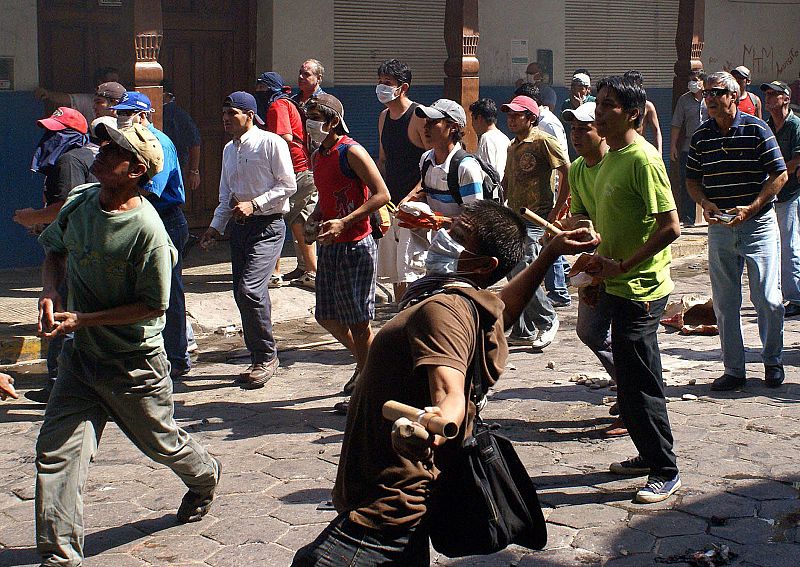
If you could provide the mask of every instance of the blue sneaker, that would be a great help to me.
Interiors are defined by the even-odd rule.
[[[650,475],[644,488],[643,488],[636,493],[635,501],[641,503],[647,504],[660,502],[667,499],[681,487],[681,481],[679,475],[676,474],[674,478],[671,479],[654,475]]]

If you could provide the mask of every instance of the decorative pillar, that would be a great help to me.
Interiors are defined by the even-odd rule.
[[[444,65],[445,76],[444,83],[444,96],[461,104],[466,111],[467,121],[463,143],[467,150],[473,152],[477,151],[477,136],[472,126],[472,121],[468,106],[479,98],[479,62],[476,55],[479,38],[478,0],[446,0],[444,35],[448,57]]]
[[[674,67],[675,76],[673,82],[673,89],[672,106],[674,110],[678,97],[687,91],[686,86],[691,73],[703,70],[703,64],[701,60],[702,51],[704,46],[704,27],[705,5],[704,0],[680,0],[679,5],[678,22],[675,41],[677,53],[677,60]]]
[[[163,69],[158,61],[163,35],[161,0],[134,0],[134,23],[135,61],[134,73],[135,89],[149,97],[155,111],[150,118],[157,129],[162,129],[163,91],[161,84],[163,77]]]

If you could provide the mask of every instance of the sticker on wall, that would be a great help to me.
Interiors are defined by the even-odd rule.
[[[525,80],[527,66],[529,62],[528,47],[528,40],[524,39],[511,39],[511,60],[512,72],[511,83],[519,79]]]

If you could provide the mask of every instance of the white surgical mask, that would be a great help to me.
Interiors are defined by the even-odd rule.
[[[130,127],[134,124],[134,119],[135,121],[136,114],[131,114],[133,115],[125,116],[117,115],[117,129],[121,129],[125,128]]]
[[[453,275],[457,273],[458,261],[461,254],[465,249],[464,247],[453,239],[448,231],[444,229],[439,229],[434,236],[427,253],[425,262],[427,274]]]
[[[379,84],[376,87],[376,94],[378,99],[382,104],[386,104],[396,99],[399,95],[396,93],[397,87],[393,87],[389,85]]]
[[[688,89],[691,93],[695,94],[701,90],[701,83],[698,81],[689,81],[688,84]]]
[[[306,129],[308,134],[315,143],[320,144],[326,139],[330,132],[323,129],[325,122],[308,119],[306,121]]]

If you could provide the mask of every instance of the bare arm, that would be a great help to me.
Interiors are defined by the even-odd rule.
[[[679,140],[681,129],[682,128],[678,127],[672,126],[670,130],[670,156],[672,161],[678,162],[680,157],[679,154]]]
[[[445,366],[429,366],[428,371],[428,378],[432,404],[441,410],[440,415],[449,421],[453,421],[460,426],[464,421],[466,414],[465,375],[461,372],[453,368]],[[435,436],[434,445],[440,445],[446,441],[445,437]]]
[[[55,312],[53,316],[56,326],[52,331],[43,333],[48,338],[69,333],[84,327],[107,325],[124,325],[161,316],[165,311],[161,309],[154,309],[141,302],[137,302],[113,308],[90,313],[72,312]]]
[[[647,241],[628,258],[608,258],[598,255],[593,256],[585,271],[593,276],[603,278],[612,277],[629,272],[643,262],[651,258],[670,244],[680,236],[680,226],[679,219],[676,209],[666,212],[653,214],[657,225],[656,229],[650,236]]]
[[[41,209],[36,209],[28,208],[15,211],[13,218],[14,221],[23,226],[30,228],[38,224],[48,224],[53,222],[56,218],[58,213],[63,206],[65,201],[57,201]]]
[[[187,176],[185,180],[185,187],[191,191],[195,190],[199,187],[201,180],[199,172],[200,152],[200,145],[190,146],[188,153],[187,172]]]
[[[379,148],[379,156],[377,164],[378,169],[382,176],[386,176],[385,166],[386,158],[382,143],[382,132],[385,121],[386,116],[388,112],[388,109],[384,109],[380,114],[378,120]]]
[[[66,255],[48,250],[42,268],[42,278],[43,290],[39,299],[39,308],[37,330],[40,335],[50,331],[54,324],[54,312],[63,310],[62,299],[58,291],[64,281],[66,272]]]
[[[762,104],[760,98],[761,97],[755,96],[753,97],[754,101],[755,111],[756,118],[757,117],[761,119],[762,117]]]
[[[568,175],[570,164],[566,164],[555,169],[559,172],[559,184],[556,203],[553,209],[548,215],[548,221],[552,222],[558,219],[565,207],[570,193]]]
[[[409,138],[412,143],[426,151],[431,149],[432,145],[425,138],[424,133],[425,119],[422,118],[414,114],[409,123]]]
[[[661,131],[658,117],[656,109],[652,102],[646,100],[645,122],[652,130],[655,141],[655,146],[659,154],[662,154],[663,144]]]

